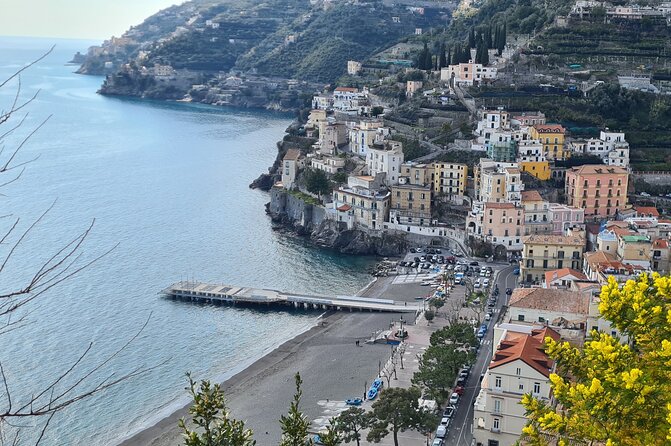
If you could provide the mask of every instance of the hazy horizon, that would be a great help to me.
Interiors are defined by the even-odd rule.
[[[146,18],[164,8],[185,2],[182,0],[117,0],[111,1],[91,0],[15,0],[4,0],[3,13],[0,17],[0,30],[4,36],[96,40],[105,40],[112,36],[119,36],[132,26],[140,24]]]

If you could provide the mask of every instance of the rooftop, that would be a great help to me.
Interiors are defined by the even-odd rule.
[[[552,235],[538,234],[534,234],[525,238],[524,244],[533,244],[556,245],[581,245],[581,246],[585,244],[585,238],[581,235]]]
[[[648,206],[650,207],[640,206],[633,206],[634,209],[639,216],[646,216],[650,215],[654,217],[659,217],[659,213],[656,207]]]
[[[561,279],[568,276],[572,276],[579,280],[588,280],[588,277],[583,273],[577,270],[570,268],[563,268],[555,270],[545,272],[545,283],[548,284],[555,280]]]
[[[356,93],[359,91],[358,88],[352,87],[338,87],[333,91],[338,92],[347,92]]]
[[[300,150],[296,149],[288,149],[283,159],[284,160],[297,160],[301,155],[301,154]]]
[[[588,296],[576,292],[558,289],[540,288],[516,288],[511,295],[508,307],[523,308],[550,311],[560,313],[565,313],[587,315],[589,310],[589,300]]]
[[[484,206],[489,209],[514,209],[515,207],[516,206],[512,203],[506,202],[499,203],[495,202],[486,202]]]
[[[500,342],[490,364],[489,368],[492,369],[517,360],[521,360],[534,369],[548,378],[554,363],[544,352],[544,339],[549,336],[557,341],[559,338],[559,334],[547,326],[541,329],[533,329],[531,335],[507,331],[504,337]]]
[[[628,172],[623,168],[615,166],[597,165],[584,165],[582,166],[572,167],[569,172],[576,173],[583,175],[604,174],[628,174]]]
[[[669,241],[665,239],[660,238],[653,241],[653,248],[660,249],[668,249],[669,247]]]
[[[537,124],[533,126],[539,133],[565,133],[565,130],[563,126],[559,124]]]
[[[526,190],[521,192],[522,201],[543,201],[543,200],[540,194],[537,190]]]
[[[650,241],[649,237],[642,235],[624,235],[620,238],[626,243],[649,243]]]

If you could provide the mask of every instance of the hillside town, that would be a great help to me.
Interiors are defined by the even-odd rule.
[[[273,185],[273,200],[284,193],[319,201],[326,220],[335,221],[342,231],[354,230],[372,234],[395,233],[415,235],[411,240],[419,245],[454,246],[450,253],[494,265],[495,275],[505,271],[500,264],[506,264],[515,279],[498,314],[499,283],[481,268],[454,258],[434,255],[429,247],[420,260],[412,252],[399,263],[396,273],[442,277],[432,299],[445,299],[463,286],[467,306],[479,292],[486,296],[474,303],[485,310],[473,320],[474,326],[484,322],[477,337],[484,338],[490,317],[496,317],[491,344],[491,361],[486,365],[474,401],[471,430],[475,445],[513,445],[518,441],[528,421],[521,400],[526,393],[549,403],[552,397],[550,376],[557,365],[543,350],[547,337],[581,347],[592,335],[592,330],[609,333],[626,343],[628,338],[599,314],[601,289],[613,279],[621,285],[643,273],[669,274],[671,221],[654,207],[630,204],[631,182],[630,149],[624,132],[603,128],[593,137],[574,135],[559,123],[550,122],[541,110],[508,112],[504,107],[476,109],[472,137],[449,145],[448,150],[478,153],[480,159],[471,167],[464,163],[417,159],[410,161],[404,158],[404,138],[385,122],[386,105],[376,100],[367,88],[339,87],[312,97],[312,108],[304,128],[306,136],[317,139],[307,150],[288,149],[281,160],[281,180]],[[454,95],[461,87],[496,79],[496,68],[470,62],[447,66],[440,71],[441,88]],[[454,444],[449,427],[461,395],[452,394],[433,445]],[[301,180],[306,171],[319,171],[338,184],[329,194],[313,193]],[[462,225],[443,223],[436,209],[446,206],[462,209],[466,215]],[[426,94],[421,81],[406,81],[407,96]],[[347,68],[353,71],[361,67],[352,61]],[[467,380],[470,366],[460,380]]]

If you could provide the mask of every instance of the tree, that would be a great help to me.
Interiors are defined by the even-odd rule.
[[[471,26],[469,33],[468,40],[468,44],[469,48],[475,48],[476,46],[476,42],[475,29],[472,27]]]
[[[331,418],[330,422],[325,431],[319,434],[319,439],[322,445],[327,446],[337,446],[341,445],[343,440],[341,435],[336,425],[336,420]]]
[[[449,395],[453,384],[457,376],[460,367],[467,362],[468,356],[464,352],[458,351],[453,346],[441,346],[431,345],[425,350],[420,361],[418,370],[413,376],[412,383],[423,387],[432,398],[441,401],[446,399]]]
[[[373,106],[371,110],[371,115],[374,117],[376,117],[384,113],[384,108],[380,106]]]
[[[343,412],[336,418],[336,422],[335,424],[338,430],[342,435],[342,442],[347,443],[356,442],[357,446],[360,446],[360,441],[362,437],[361,432],[368,427],[371,418],[365,413],[364,409],[357,407],[352,407]]]
[[[546,353],[556,361],[556,372],[549,375],[556,407],[526,394],[522,401],[531,422],[523,431],[530,444],[539,445],[557,442],[577,444],[638,445],[668,444],[671,432],[671,277],[654,273],[640,275],[636,280],[628,280],[621,288],[612,276],[601,291],[599,309],[602,317],[611,323],[612,327],[628,337],[628,343],[623,343],[615,336],[594,330],[582,349],[573,347],[567,343],[546,339]]]
[[[304,180],[305,186],[307,190],[320,196],[331,192],[331,187],[328,179],[326,175],[323,171],[316,169],[306,169],[304,172]]]
[[[378,400],[372,406],[370,431],[367,436],[367,440],[371,442],[379,443],[382,439],[392,432],[395,446],[399,446],[398,437],[398,432],[402,432],[409,429],[416,429],[426,423],[426,417],[423,410],[420,409],[418,400],[421,394],[418,388],[414,387],[408,388],[387,388],[382,391]]]
[[[438,69],[440,69],[447,66],[446,49],[445,44],[441,42],[440,47],[438,61]]]
[[[427,321],[428,322],[432,322],[435,317],[435,312],[432,310],[427,310],[424,312],[424,316]]]
[[[183,418],[179,422],[179,426],[185,437],[184,446],[252,446],[257,443],[251,438],[253,434],[250,429],[246,429],[243,421],[236,420],[230,417],[229,412],[226,407],[224,394],[219,384],[212,386],[209,381],[203,380],[198,387],[188,372],[189,385],[188,389],[193,399],[193,404],[189,409],[193,424],[198,427],[200,432],[189,430]]]
[[[308,434],[308,430],[310,423],[306,416],[299,410],[300,401],[302,394],[301,386],[302,380],[299,373],[295,373],[295,381],[296,391],[288,413],[280,418],[280,423],[282,431],[282,437],[280,442],[280,446],[301,446],[312,445],[313,443]]]

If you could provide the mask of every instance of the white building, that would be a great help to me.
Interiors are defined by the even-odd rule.
[[[362,67],[362,63],[357,61],[351,60],[350,59],[347,63],[347,73],[350,75],[356,75],[361,71]]]
[[[468,63],[463,63],[455,65],[450,65],[447,67],[441,68],[441,81],[448,82],[453,78],[455,83],[469,86],[476,85],[496,79],[497,75],[497,67],[489,67],[469,61]]]
[[[382,143],[385,137],[389,135],[389,129],[383,127],[383,122],[380,120],[362,120],[349,130],[349,148],[352,153],[364,157],[367,155],[369,147],[376,143]]]
[[[331,156],[324,156],[320,158],[313,157],[311,160],[311,167],[315,169],[323,171],[329,174],[334,174],[340,172],[344,169],[345,163],[345,159],[337,157]]]
[[[385,182],[387,185],[398,184],[399,177],[401,172],[401,165],[404,161],[404,156],[402,148],[402,143],[397,141],[387,140],[380,144],[376,144],[369,148],[366,158],[366,162],[368,174],[373,177],[380,173],[386,173],[386,178]]]
[[[621,167],[625,169],[629,167],[629,145],[625,138],[625,134],[622,132],[601,131],[599,138],[579,139],[569,141],[569,148],[573,153],[580,154],[597,156],[604,160],[604,164]]]
[[[550,328],[532,327],[524,325],[502,324],[495,327],[492,360],[483,378],[480,391],[474,403],[473,435],[477,446],[511,446],[517,443],[527,420],[524,407],[520,403],[522,396],[528,393],[549,403],[551,388],[549,377],[556,366],[543,350],[544,339],[549,336],[558,341],[560,335]]]
[[[289,189],[293,187],[300,165],[301,152],[297,149],[289,149],[283,158],[282,165],[282,184],[284,188]]]

